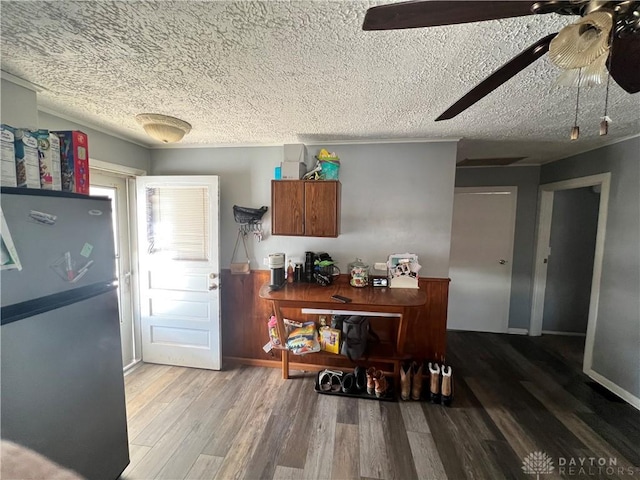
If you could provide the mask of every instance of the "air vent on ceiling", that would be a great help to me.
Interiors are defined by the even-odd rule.
[[[508,157],[506,158],[480,158],[472,159],[468,158],[461,161],[457,163],[457,166],[471,166],[475,167],[482,166],[504,166],[512,164],[521,160],[526,157]]]

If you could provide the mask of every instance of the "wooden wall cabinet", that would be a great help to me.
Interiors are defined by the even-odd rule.
[[[341,185],[339,181],[272,180],[272,235],[308,236],[317,237],[335,237],[339,236],[340,216],[340,201]]]

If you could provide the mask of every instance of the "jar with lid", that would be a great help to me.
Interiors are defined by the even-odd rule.
[[[348,265],[348,269],[350,276],[350,285],[354,287],[366,287],[369,282],[369,266],[362,262],[362,260],[356,257],[356,260]]]

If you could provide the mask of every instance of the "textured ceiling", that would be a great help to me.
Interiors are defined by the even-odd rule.
[[[567,140],[575,109],[575,90],[552,86],[559,71],[544,57],[455,119],[436,123],[432,120],[486,76],[535,41],[571,22],[573,18],[552,14],[437,28],[365,33],[361,27],[367,7],[386,2],[334,1],[141,2],[81,1],[26,2],[1,1],[1,36],[2,70],[44,88],[38,95],[40,106],[150,146],[157,146],[134,120],[136,114],[146,112],[170,114],[190,122],[194,128],[179,145],[230,145],[308,143],[348,140],[425,138],[430,139],[461,138],[459,158],[524,156],[522,163],[546,162],[640,132],[640,94],[630,96],[612,82],[609,114],[613,121],[608,137],[598,137],[598,125],[604,109],[605,86],[582,90],[580,115],[581,137],[576,143]]]

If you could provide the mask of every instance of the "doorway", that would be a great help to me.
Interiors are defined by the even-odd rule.
[[[129,202],[128,182],[126,177],[95,170],[91,170],[90,175],[90,195],[107,197],[111,200],[114,242],[116,257],[116,278],[118,282],[118,289],[117,289],[119,308],[123,366],[125,370],[131,367],[136,361],[134,334],[134,320],[132,298],[131,269],[131,256]]]
[[[539,188],[539,202],[533,294],[530,335],[535,336],[541,336],[543,327],[545,308],[549,304],[545,299],[547,292],[548,278],[551,257],[554,253],[551,242],[553,223],[553,217],[556,194],[563,195],[560,192],[588,187],[599,191],[599,197],[597,201],[597,216],[595,232],[593,260],[591,274],[583,365],[583,371],[592,378],[596,379],[601,376],[592,370],[592,359],[598,313],[598,306],[606,230],[607,216],[611,173],[601,174],[542,185]]]
[[[585,336],[587,331],[589,307],[595,250],[600,193],[600,189],[595,187],[581,187],[579,188],[555,191],[554,197],[550,236],[550,252],[547,269],[547,285],[544,303],[542,334]]]

